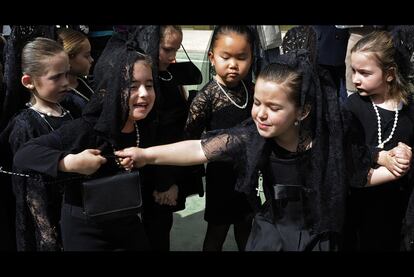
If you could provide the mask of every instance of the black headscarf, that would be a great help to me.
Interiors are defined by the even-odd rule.
[[[312,148],[310,162],[310,166],[298,164],[299,170],[304,178],[307,195],[305,204],[306,218],[311,230],[317,233],[331,231],[340,232],[343,223],[346,191],[346,174],[343,126],[341,116],[341,111],[334,84],[329,76],[329,72],[319,67],[315,64],[312,56],[307,50],[299,49],[280,56],[276,62],[298,69],[302,76],[302,85],[300,95],[301,108],[310,104],[311,110],[307,118],[300,126],[300,139],[298,151],[302,151],[306,148],[303,144],[310,135],[312,139]]]
[[[146,57],[143,50],[136,46],[134,42],[130,40],[125,43],[115,42],[117,43],[108,43],[98,62],[95,67],[95,72],[99,72],[95,78],[95,92],[90,101],[85,107],[82,114],[82,120],[87,122],[99,136],[116,147],[119,145],[121,131],[127,120],[129,113],[129,107],[130,85],[133,75],[133,69],[135,62],[139,59]],[[69,128],[63,128],[62,131],[64,140],[64,144],[78,144],[79,147],[73,146],[71,147],[65,146],[70,149],[82,148],[82,144],[87,143],[80,138],[76,138],[78,134]],[[79,123],[74,122],[75,125]]]

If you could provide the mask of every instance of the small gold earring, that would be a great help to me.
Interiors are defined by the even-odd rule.
[[[299,124],[299,120],[297,120],[294,122],[294,126],[298,126]]]

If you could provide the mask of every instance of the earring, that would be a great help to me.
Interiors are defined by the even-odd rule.
[[[298,126],[299,124],[299,120],[297,120],[294,122],[294,126]]]

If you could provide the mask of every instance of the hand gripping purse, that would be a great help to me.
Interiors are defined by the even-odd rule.
[[[90,219],[97,221],[101,221],[112,220],[139,213],[141,211],[142,203],[142,198],[139,174],[139,171],[127,171],[111,176],[90,180],[82,183],[84,214]]]

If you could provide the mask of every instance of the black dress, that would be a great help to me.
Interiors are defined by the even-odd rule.
[[[260,171],[263,177],[263,184],[266,200],[256,213],[249,238],[246,247],[246,251],[303,251],[307,250],[320,251],[334,250],[337,246],[333,230],[327,230],[319,232],[312,229],[315,222],[321,220],[325,221],[328,213],[322,215],[318,218],[312,216],[308,204],[315,206],[312,199],[315,189],[310,185],[308,172],[312,150],[307,150],[300,153],[292,153],[278,146],[273,140],[260,137],[252,120],[248,119],[237,127],[215,133],[207,134],[202,140],[203,151],[210,162],[229,160],[234,162],[237,173],[236,189],[245,193],[249,198],[256,194],[256,185],[252,180],[257,180]]]
[[[70,251],[125,250],[148,250],[148,242],[140,219],[138,215],[127,216],[123,218],[101,222],[96,222],[86,218],[83,211],[81,183],[86,177],[79,174],[58,173],[58,162],[61,158],[70,153],[78,153],[86,149],[101,149],[102,155],[113,154],[114,148],[110,141],[104,136],[96,132],[90,123],[81,118],[74,121],[50,134],[32,140],[18,151],[14,160],[17,165],[23,168],[29,168],[61,179],[64,186],[64,201],[61,220],[64,251]],[[90,178],[97,178],[115,174],[120,170],[114,159],[110,159]],[[136,133],[127,134],[120,134],[117,149],[134,146],[136,145]],[[140,126],[140,146],[145,146],[148,140],[147,130],[151,129],[146,126]],[[77,130],[76,141],[81,143],[65,143],[64,133],[70,131]],[[140,174],[142,184],[153,181],[148,175],[146,169],[141,169]]]
[[[241,106],[246,102],[246,106],[242,109],[235,106],[223,92],[213,78],[196,96],[191,105],[186,127],[187,138],[192,139],[196,139],[201,137],[203,131],[207,131],[230,128],[250,117],[250,113],[253,101],[253,83],[246,83],[247,93],[248,99],[246,99],[246,92],[242,83],[233,88],[228,88],[223,85],[222,86],[231,99]],[[233,163],[225,162],[211,162],[207,164],[206,173],[206,205],[204,218],[208,222],[219,224],[234,224],[244,219],[252,210],[251,205],[244,194],[235,191],[236,173],[233,168]]]
[[[306,226],[303,202],[307,192],[304,184],[303,175],[298,168],[303,167],[308,167],[311,154],[311,149],[301,153],[293,153],[286,150],[279,146],[273,141],[269,141],[270,155],[269,159],[260,167],[263,175],[263,188],[267,200],[263,205],[259,213],[257,213],[254,219],[251,233],[246,246],[246,251],[293,251],[316,250],[323,251],[334,250],[329,247],[336,247],[328,235],[322,239],[319,235],[310,234],[310,230]]]
[[[173,143],[185,139],[184,130],[189,110],[189,105],[187,101],[178,86],[172,81],[165,81],[161,78],[159,82],[160,86],[156,109],[158,122],[157,123],[155,144],[158,145]],[[158,178],[157,183],[157,187],[149,189],[155,189],[160,192],[168,190],[172,184],[176,184],[179,189],[178,202],[176,206],[171,207],[164,205],[160,208],[165,210],[176,211],[181,210],[185,208],[185,200],[188,195],[195,194],[202,196],[204,192],[202,182],[201,176],[203,172],[203,166],[192,166],[188,167],[172,166],[157,166]],[[165,75],[164,72],[158,72],[161,77]],[[150,194],[152,198],[152,190]]]
[[[18,251],[55,251],[61,249],[61,240],[59,230],[60,210],[63,192],[61,187],[53,179],[43,175],[25,171],[13,164],[13,172],[28,174],[32,177],[28,177],[12,176],[13,189],[16,200],[16,239]],[[57,129],[66,122],[71,121],[73,118],[70,113],[66,113],[61,117],[56,117],[38,113],[32,109],[24,109],[16,117],[12,119],[8,126],[2,134],[8,141],[8,146],[11,150],[11,155],[13,155],[27,142],[31,139],[50,133],[53,129]]]
[[[170,251],[170,232],[173,222],[173,212],[185,209],[186,196],[198,193],[201,197],[204,193],[201,173],[204,173],[204,165],[198,166],[181,167],[179,166],[146,166],[153,167],[156,172],[157,180],[153,182],[153,186],[144,186],[144,201],[145,211],[143,215],[143,220],[152,248],[157,251]],[[155,133],[155,144],[159,145],[177,142],[184,139],[184,129],[189,109],[189,105],[172,77],[171,81],[167,72],[159,72],[160,77],[159,80],[160,89],[157,98],[156,113],[158,117]],[[155,202],[153,194],[154,190],[158,192],[165,192],[173,185],[177,185],[178,189],[178,196],[176,206],[162,205]]]
[[[412,180],[411,182],[412,168],[404,177],[381,185],[370,187],[364,187],[365,183],[354,184],[350,189],[349,196],[347,200],[347,215],[344,246],[353,250],[378,251],[398,251],[400,246],[400,237],[402,220],[407,207],[408,198],[412,188]],[[378,130],[377,123],[377,117],[369,97],[362,97],[355,93],[348,98],[347,109],[352,113],[357,124],[362,124],[363,131],[358,134],[364,138],[366,144],[370,146],[372,152],[375,153],[379,151],[377,147],[377,134]],[[396,128],[393,136],[389,142],[385,144],[384,150],[389,150],[397,146],[398,142],[402,142],[412,147],[414,143],[414,106],[411,101],[410,104],[405,106],[400,110]],[[387,110],[377,107],[381,119],[382,137],[383,141],[389,136],[394,122],[395,112]]]

